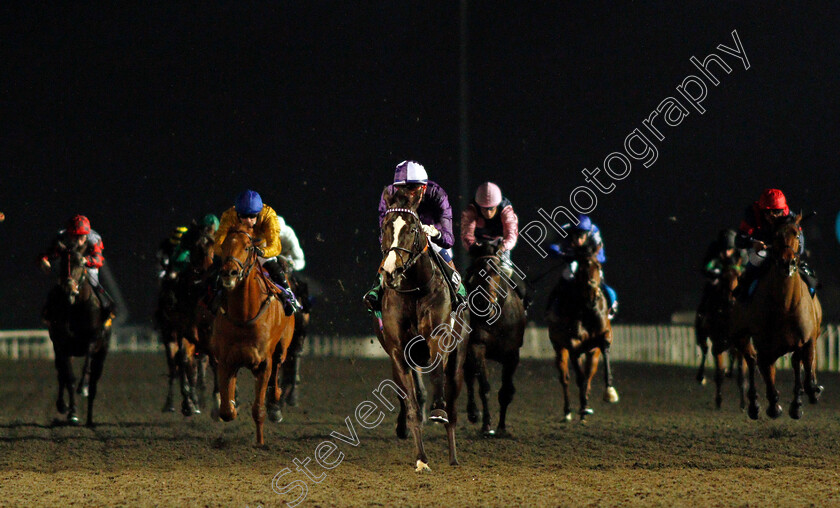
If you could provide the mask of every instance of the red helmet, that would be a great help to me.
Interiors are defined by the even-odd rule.
[[[70,220],[67,225],[66,231],[70,234],[75,235],[85,235],[89,234],[91,229],[89,221],[87,217],[81,215],[77,215]]]
[[[774,209],[777,210],[784,210],[785,215],[789,213],[789,209],[784,194],[779,189],[767,189],[762,192],[758,201],[758,208],[762,210]]]

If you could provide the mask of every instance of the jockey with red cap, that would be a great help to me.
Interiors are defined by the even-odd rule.
[[[515,246],[519,236],[518,225],[518,218],[509,199],[504,197],[498,185],[492,182],[484,182],[477,189],[474,200],[461,214],[460,233],[462,244],[467,251],[474,245],[490,242],[500,241],[501,245],[499,255],[502,269],[508,277],[513,277],[515,273],[511,265],[511,251]],[[526,294],[526,284],[521,280],[515,280],[515,290],[523,301],[526,311],[530,302]]]
[[[428,237],[430,246],[442,261],[439,265],[445,276],[450,287],[455,294],[456,308],[465,296],[465,292],[461,286],[456,288],[452,280],[453,274],[456,270],[452,258],[452,247],[454,243],[454,236],[452,226],[452,211],[447,194],[439,184],[430,180],[423,165],[415,161],[406,160],[396,166],[393,183],[383,190],[379,205],[379,221],[380,229],[387,211],[386,196],[399,190],[410,195],[420,194],[420,202],[417,209],[417,214],[422,224],[422,228]],[[381,276],[376,283],[365,295],[363,299],[370,312],[375,315],[381,311],[381,301],[382,295]]]
[[[761,194],[758,200],[746,208],[744,218],[740,225],[736,243],[737,248],[749,249],[749,259],[736,291],[742,300],[752,293],[759,277],[764,273],[763,262],[766,256],[766,249],[772,242],[776,226],[782,219],[795,216],[791,211],[781,190],[775,189],[765,189]],[[800,274],[808,286],[813,297],[819,284],[814,273],[804,260],[800,258]],[[805,240],[804,235],[800,233],[799,255],[805,251]]]
[[[230,229],[239,224],[244,224],[252,228],[253,232],[252,237],[262,239],[264,243],[259,246],[261,254],[258,258],[261,265],[266,271],[285,296],[284,309],[287,315],[302,310],[288,284],[283,266],[278,259],[282,248],[280,236],[281,225],[277,215],[273,208],[263,203],[261,196],[253,190],[245,190],[236,197],[234,205],[224,212],[221,217],[214,244],[216,259],[221,260],[221,251],[222,245]],[[220,301],[217,297],[211,305],[211,309],[215,312]]]
[[[43,272],[49,274],[52,268],[51,261],[69,251],[77,251],[84,257],[88,281],[99,299],[104,316],[114,313],[114,303],[99,283],[98,274],[104,263],[103,251],[104,247],[101,237],[96,231],[92,229],[88,218],[82,215],[77,215],[69,220],[65,228],[59,231],[48,250],[42,254],[38,261]]]

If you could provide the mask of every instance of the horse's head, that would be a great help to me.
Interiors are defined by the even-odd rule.
[[[59,283],[67,296],[70,304],[75,303],[76,299],[80,294],[86,276],[85,261],[84,257],[79,251],[65,248],[60,259],[60,267],[59,271],[60,275]]]
[[[245,224],[240,224],[230,228],[221,247],[223,262],[219,275],[224,288],[228,290],[234,289],[238,283],[245,279],[257,263],[257,249],[254,245],[253,229]]]
[[[214,250],[214,237],[210,234],[202,234],[193,245],[189,246],[191,268],[198,273],[206,271],[213,264]]]
[[[786,217],[779,222],[776,227],[772,245],[770,249],[770,254],[778,268],[785,277],[792,277],[797,271],[799,264],[800,237],[801,233],[800,223],[803,215],[799,214],[794,217]]]
[[[593,308],[597,305],[599,298],[603,296],[601,288],[601,265],[597,259],[597,254],[586,248],[576,259],[578,266],[575,278],[580,286],[584,301],[588,306]]]
[[[379,271],[383,276],[386,283],[390,285],[401,282],[405,276],[405,272],[410,269],[428,248],[428,242],[422,228],[422,224],[416,212],[420,197],[401,193],[398,188],[395,192],[386,194],[385,201],[388,209],[382,223],[381,240],[381,248],[383,256]]]
[[[469,248],[469,252],[472,262],[467,272],[467,283],[468,287],[475,288],[487,281],[489,286],[488,291],[495,302],[496,298],[496,292],[501,282],[501,259],[500,257],[503,245],[500,238],[492,241],[480,243],[476,242]],[[490,279],[494,283],[489,283]]]

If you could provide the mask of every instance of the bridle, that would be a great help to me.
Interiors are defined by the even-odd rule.
[[[777,266],[782,268],[782,272],[786,274],[787,278],[794,275],[798,269],[800,259],[800,255],[794,247],[793,247],[786,242],[780,246],[774,245],[773,250],[774,252],[778,253],[778,257],[774,260]],[[800,242],[801,233],[795,224],[787,224],[775,234],[782,237],[784,242],[785,228],[794,228],[796,232],[795,238],[798,246]],[[787,251],[789,251],[794,255],[789,261],[785,261],[783,255]]]
[[[412,224],[409,233],[413,234],[412,247],[408,249],[398,246],[391,246],[387,250],[383,250],[383,261],[380,267],[381,271],[385,259],[392,250],[402,262],[400,266],[395,268],[394,273],[394,278],[402,278],[407,271],[414,266],[421,256],[427,252],[429,247],[428,240],[422,248],[420,247],[422,230],[419,224],[421,224],[419,216],[413,209],[395,207],[385,211],[386,215],[392,213],[407,213],[417,219]],[[394,285],[387,283],[383,276],[383,284],[388,288],[401,293],[419,291],[428,286],[431,278],[423,285],[410,289],[401,289]],[[407,262],[403,260],[407,258]]]
[[[239,274],[236,279],[236,284],[238,284],[248,276],[257,263],[257,250],[253,243],[253,239],[250,234],[239,230],[233,230],[228,235],[239,234],[246,236],[251,244],[244,249],[246,252],[246,259],[244,263],[232,255],[226,257],[223,262],[224,265],[231,261],[235,263],[239,268]]]

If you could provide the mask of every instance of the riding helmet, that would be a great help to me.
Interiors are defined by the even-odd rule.
[[[252,190],[245,190],[238,195],[235,202],[235,209],[238,214],[243,215],[259,214],[263,207],[263,203],[260,195],[256,192]]]

